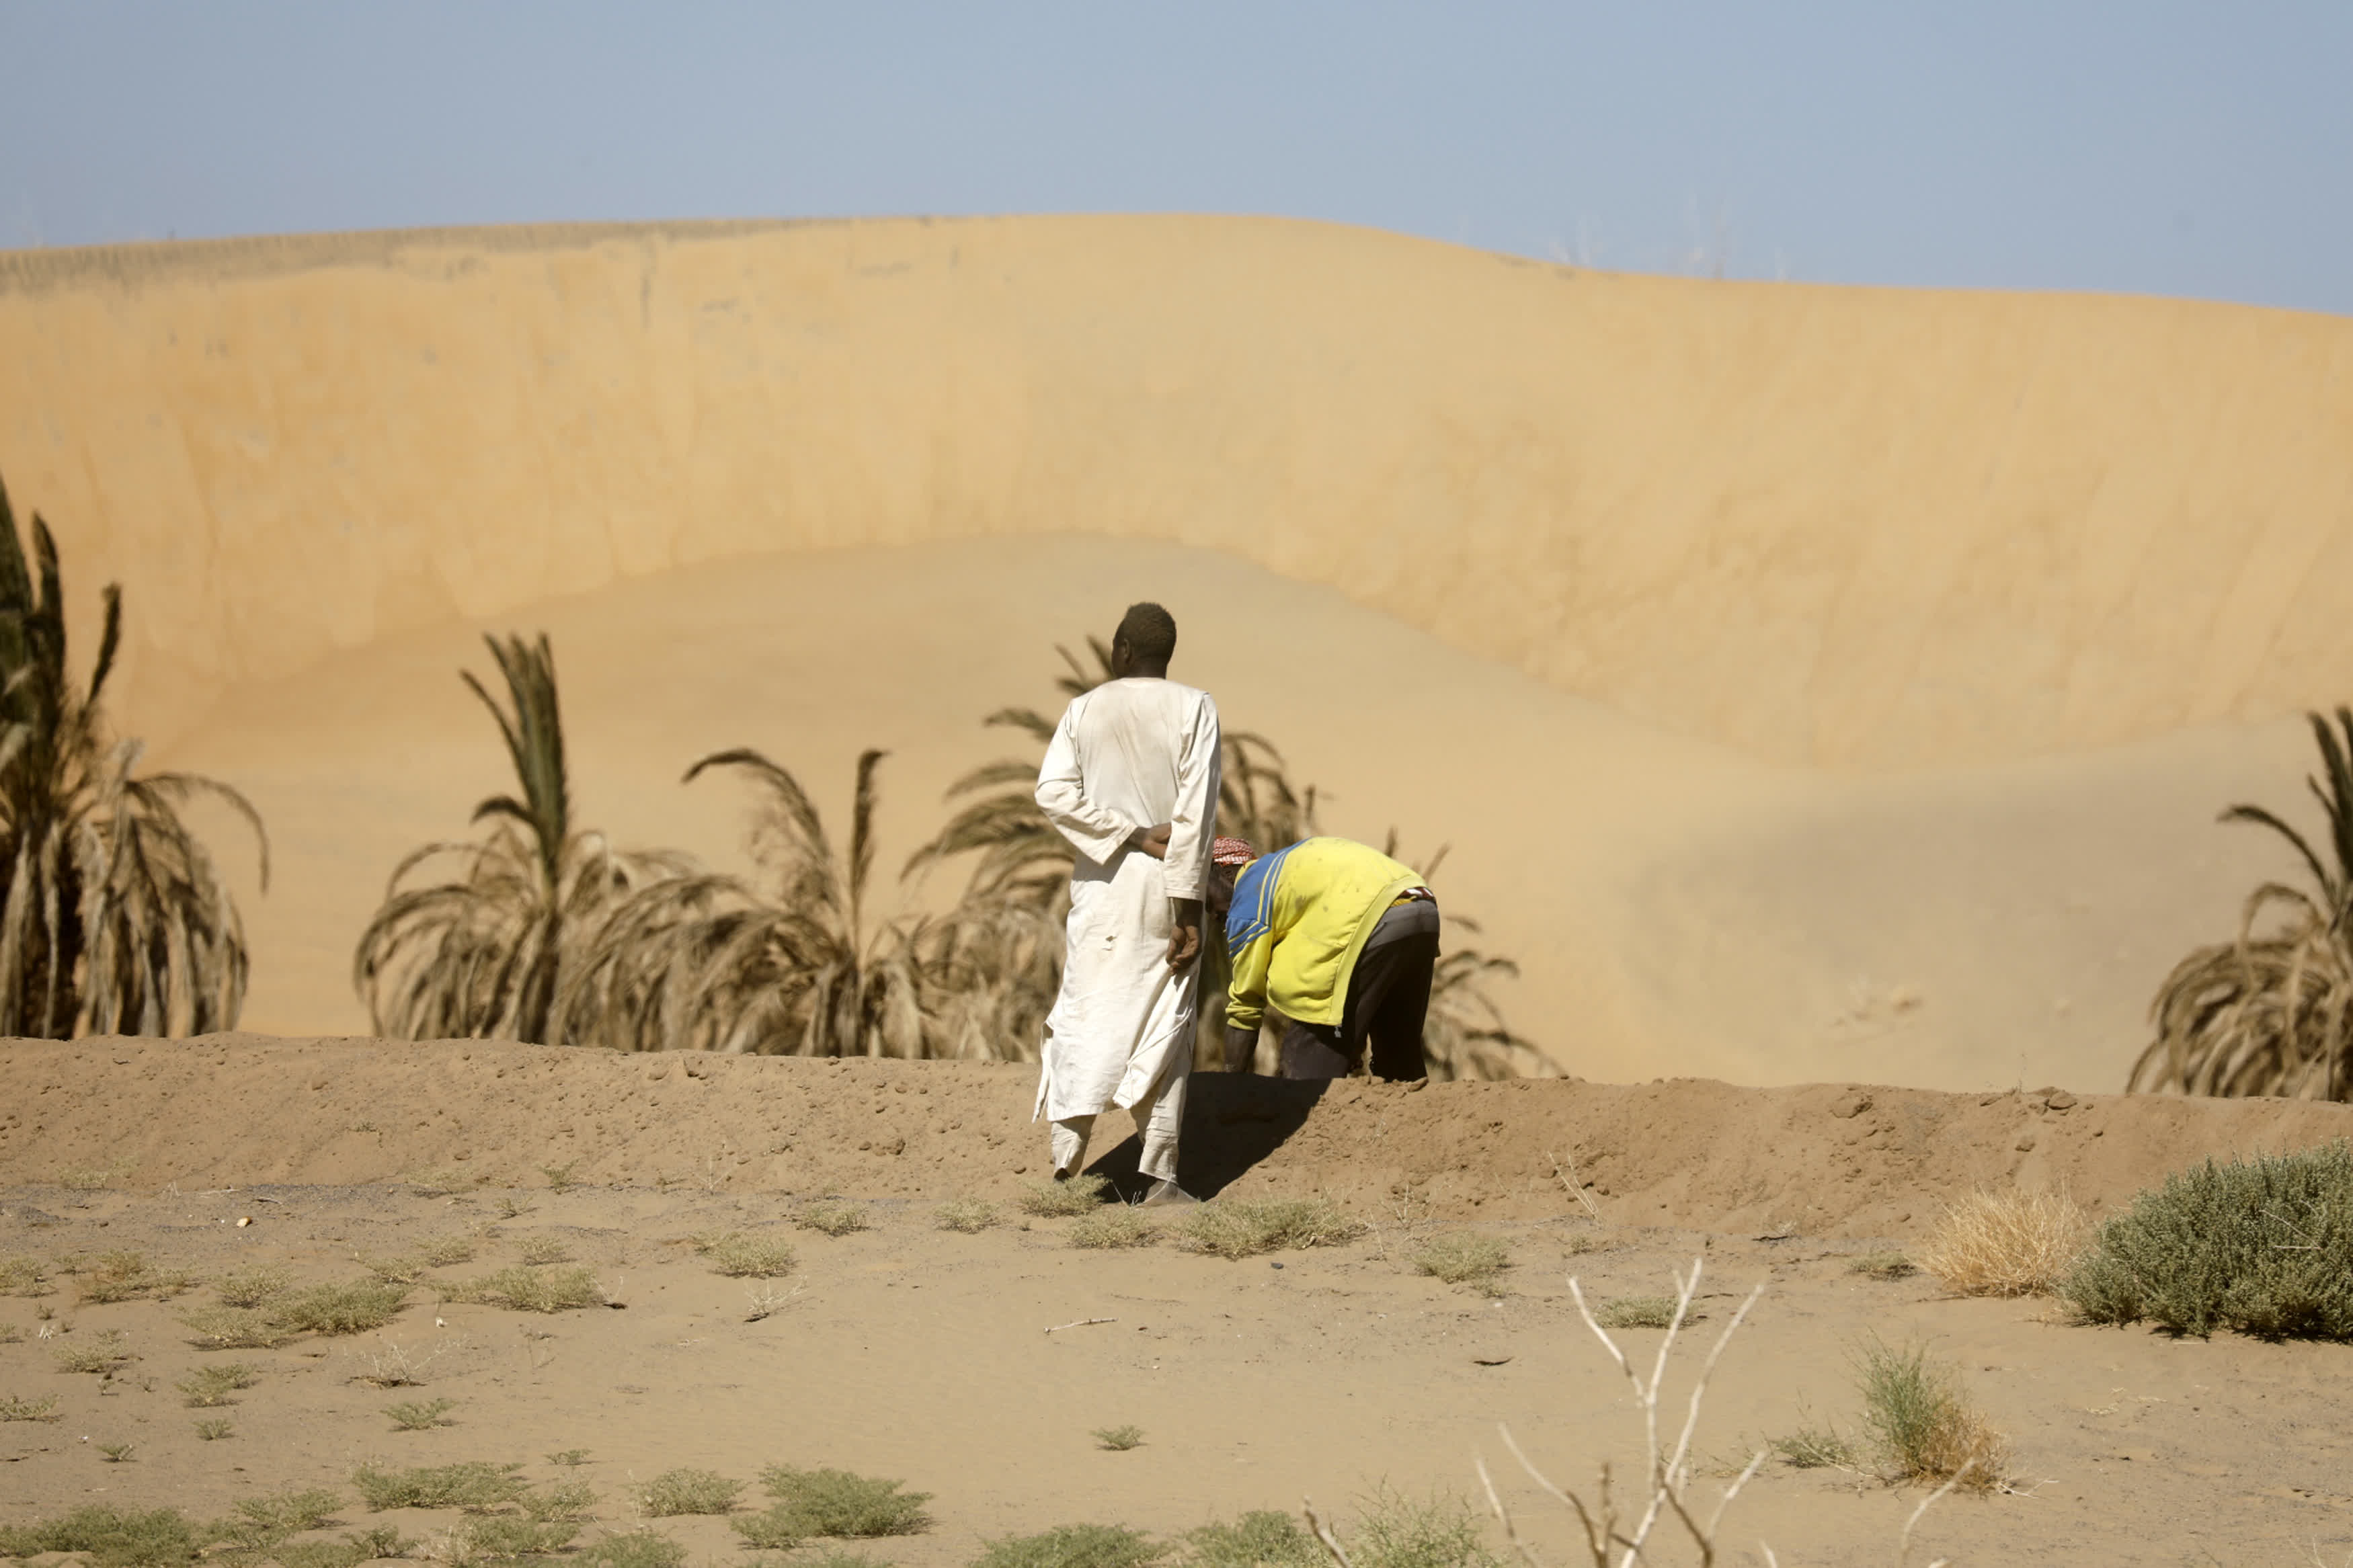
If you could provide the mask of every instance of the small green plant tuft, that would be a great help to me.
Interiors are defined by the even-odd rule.
[[[2265,1339],[2353,1340],[2353,1146],[2342,1141],[2322,1147],[2228,1163],[2211,1161],[2168,1177],[2162,1186],[2139,1194],[2126,1212],[2099,1227],[2086,1250],[2059,1284],[2058,1292],[2085,1322],[2125,1324],[2147,1321],[2171,1331],[2205,1337],[2222,1328]]]
[[[243,1363],[223,1363],[198,1367],[176,1385],[187,1406],[204,1408],[223,1406],[237,1403],[232,1396],[235,1393],[254,1386],[259,1380],[259,1372]]]
[[[1864,1342],[1856,1353],[1867,1429],[1896,1475],[1906,1479],[1940,1483],[1960,1475],[1964,1489],[1981,1491],[1996,1489],[2004,1479],[2005,1450],[2001,1437],[1968,1401],[1953,1369],[1931,1363],[1924,1345],[1896,1350],[1873,1338]]]
[[[259,1267],[230,1271],[215,1282],[215,1294],[223,1304],[234,1308],[259,1308],[284,1294],[290,1285],[290,1274],[283,1268]]]
[[[547,1462],[552,1465],[564,1468],[575,1468],[588,1463],[590,1450],[576,1447],[548,1453],[545,1457]]]
[[[569,1262],[572,1255],[568,1247],[560,1237],[545,1235],[525,1237],[517,1247],[520,1262],[527,1266],[543,1266]]]
[[[1157,1227],[1142,1209],[1121,1204],[1101,1205],[1073,1220],[1066,1234],[1071,1247],[1095,1249],[1117,1249],[1149,1245],[1157,1239]]]
[[[340,1494],[326,1489],[311,1489],[237,1500],[233,1507],[240,1523],[265,1536],[277,1537],[316,1529],[330,1521],[343,1502]]]
[[[589,1269],[578,1267],[533,1268],[517,1265],[472,1280],[453,1283],[446,1291],[448,1300],[487,1303],[514,1310],[550,1313],[595,1306],[604,1300]]]
[[[1256,1510],[1244,1513],[1232,1523],[1214,1522],[1190,1531],[1185,1537],[1184,1568],[1327,1568],[1329,1560],[1320,1543],[1290,1514],[1274,1510]]]
[[[385,1413],[396,1430],[419,1431],[452,1425],[447,1418],[448,1411],[455,1408],[457,1401],[445,1397],[428,1400],[402,1402],[385,1406]]]
[[[1107,1179],[1098,1174],[1076,1173],[1062,1181],[1043,1180],[1026,1184],[1018,1204],[1023,1213],[1040,1217],[1070,1217],[1088,1214],[1103,1204]]]
[[[55,1173],[57,1184],[70,1191],[90,1192],[104,1190],[112,1186],[134,1167],[128,1165],[101,1167],[60,1167]]]
[[[198,1419],[194,1425],[195,1434],[200,1440],[210,1442],[227,1438],[234,1434],[234,1423],[225,1418]]]
[[[1189,1211],[1180,1226],[1181,1238],[1189,1248],[1233,1260],[1277,1250],[1341,1245],[1361,1237],[1368,1227],[1350,1216],[1333,1201],[1323,1198],[1253,1200],[1222,1198]]]
[[[924,1508],[932,1494],[902,1491],[904,1482],[830,1468],[807,1469],[777,1464],[762,1471],[761,1487],[776,1501],[760,1518],[768,1521],[777,1540],[789,1533],[800,1537],[876,1538],[915,1533],[932,1522]]]
[[[1430,1237],[1410,1255],[1409,1261],[1418,1272],[1454,1285],[1471,1285],[1491,1295],[1500,1292],[1500,1275],[1512,1265],[1509,1247],[1502,1238],[1489,1236],[1454,1233]]]
[[[58,1396],[53,1395],[33,1400],[13,1395],[0,1395],[0,1422],[49,1422],[60,1419],[58,1408],[60,1402]]]
[[[93,1445],[95,1450],[105,1462],[121,1463],[127,1462],[132,1458],[135,1451],[135,1445],[128,1442],[111,1442]]]
[[[88,1505],[53,1520],[20,1526],[0,1525],[0,1556],[26,1559],[50,1552],[86,1554],[92,1568],[171,1568],[199,1560],[205,1542],[196,1525],[174,1510],[120,1510],[103,1505]]]
[[[400,1254],[386,1258],[354,1254],[354,1259],[380,1282],[403,1286],[414,1285],[423,1279],[427,1266],[422,1258],[412,1254]]]
[[[848,1202],[818,1202],[803,1205],[794,1216],[794,1223],[801,1228],[815,1230],[831,1237],[838,1237],[871,1228],[871,1215],[864,1205]]]
[[[1674,1326],[1677,1303],[1674,1298],[1652,1295],[1619,1298],[1603,1302],[1594,1311],[1595,1320],[1605,1329],[1665,1329]],[[1683,1321],[1688,1323],[1701,1316],[1697,1311],[1688,1311]]]
[[[353,1483],[372,1512],[404,1508],[435,1509],[457,1508],[477,1512],[512,1504],[530,1489],[519,1476],[520,1463],[466,1462],[392,1471],[364,1464],[353,1472]]]
[[[1498,1561],[1484,1544],[1479,1522],[1469,1504],[1460,1498],[1433,1492],[1427,1500],[1414,1500],[1384,1486],[1361,1503],[1356,1528],[1347,1543],[1352,1561],[1361,1568],[1500,1568]]]
[[[328,1335],[345,1335],[375,1331],[389,1322],[407,1302],[406,1288],[376,1279],[358,1279],[337,1284],[323,1284],[281,1297],[262,1309],[275,1326],[287,1331]]]
[[[561,1194],[577,1184],[573,1174],[578,1163],[576,1159],[560,1165],[549,1164],[539,1166],[541,1173],[547,1181],[551,1191]]]
[[[196,1281],[186,1274],[156,1269],[141,1252],[120,1250],[103,1253],[78,1267],[76,1281],[78,1296],[85,1303],[106,1304],[142,1298],[166,1299],[192,1288]]]
[[[667,1471],[642,1484],[636,1492],[639,1511],[649,1517],[727,1514],[733,1509],[745,1484],[701,1468],[681,1468]]]
[[[223,1350],[269,1349],[283,1345],[296,1337],[295,1331],[281,1325],[270,1313],[263,1310],[224,1307],[199,1307],[182,1313],[179,1321],[189,1330],[190,1342],[205,1349]]]
[[[428,1267],[447,1267],[471,1261],[475,1256],[475,1247],[468,1237],[454,1235],[427,1238],[418,1245],[417,1254]]]
[[[791,1245],[779,1238],[752,1237],[734,1232],[710,1233],[694,1238],[695,1250],[708,1259],[713,1271],[728,1278],[778,1279],[791,1272],[797,1260]]]
[[[1166,1555],[1172,1548],[1143,1532],[1124,1526],[1085,1523],[1063,1525],[1034,1535],[1002,1538],[987,1542],[971,1568],[1146,1568]]]
[[[554,1483],[526,1494],[517,1500],[525,1517],[536,1522],[576,1521],[586,1519],[598,1499],[588,1482],[575,1480]]]
[[[639,1530],[609,1533],[582,1548],[568,1560],[573,1568],[683,1568],[689,1553],[682,1544],[652,1530]]]
[[[55,1367],[60,1373],[80,1374],[110,1374],[137,1358],[126,1347],[124,1335],[119,1331],[107,1331],[82,1343],[63,1346],[53,1352]]]
[[[1832,1468],[1853,1470],[1860,1465],[1860,1452],[1854,1441],[1831,1426],[1806,1426],[1790,1434],[1767,1439],[1767,1446],[1775,1457],[1794,1468]]]
[[[1848,1265],[1849,1272],[1882,1280],[1894,1280],[1910,1277],[1919,1271],[1912,1260],[1900,1251],[1883,1250],[1862,1254],[1852,1259]]]
[[[26,1255],[0,1259],[0,1295],[32,1298],[49,1294],[51,1289],[47,1267],[39,1260]]]
[[[1090,1435],[1094,1438],[1099,1447],[1110,1451],[1129,1451],[1143,1445],[1145,1434],[1140,1426],[1130,1424],[1092,1430]]]
[[[976,1196],[967,1195],[953,1199],[940,1205],[935,1212],[937,1228],[966,1234],[976,1233],[996,1225],[998,1216],[996,1205]]]

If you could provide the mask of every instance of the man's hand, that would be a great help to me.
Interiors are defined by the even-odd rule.
[[[1228,1072],[1247,1074],[1254,1072],[1254,1062],[1261,1032],[1256,1027],[1241,1028],[1229,1025],[1224,1031],[1224,1066]]]
[[[1165,860],[1171,834],[1171,824],[1163,824],[1147,828],[1139,828],[1130,836],[1129,843],[1134,847],[1156,859]]]
[[[1171,969],[1181,969],[1193,962],[1199,954],[1202,943],[1203,906],[1199,900],[1172,900],[1172,931],[1166,961]]]

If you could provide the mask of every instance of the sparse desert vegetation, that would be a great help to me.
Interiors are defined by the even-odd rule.
[[[1068,1217],[1085,1215],[1103,1205],[1107,1181],[1102,1176],[1079,1172],[1061,1181],[1034,1181],[1024,1184],[1018,1203],[1022,1213],[1039,1217]]]
[[[553,1313],[600,1305],[605,1299],[592,1272],[584,1267],[535,1267],[518,1265],[469,1280],[451,1282],[443,1291],[450,1300],[486,1303],[518,1311]]]
[[[1453,1285],[1466,1285],[1492,1293],[1500,1289],[1501,1275],[1512,1263],[1510,1246],[1501,1237],[1470,1233],[1448,1233],[1427,1239],[1413,1250],[1408,1258],[1415,1271]]]
[[[971,1196],[950,1199],[935,1209],[935,1222],[940,1229],[966,1234],[974,1234],[987,1229],[997,1222],[998,1215],[997,1205],[986,1200]]]
[[[724,1514],[733,1510],[746,1484],[703,1468],[681,1468],[667,1470],[644,1483],[637,1489],[636,1500],[638,1509],[649,1517]]]
[[[780,1238],[757,1237],[730,1231],[694,1238],[695,1250],[708,1259],[713,1272],[732,1278],[777,1279],[792,1272],[797,1257],[790,1244]]]
[[[794,1223],[800,1227],[832,1237],[838,1237],[871,1228],[871,1219],[865,1205],[839,1201],[820,1201],[803,1205],[794,1215]]]
[[[1191,1248],[1232,1260],[1279,1250],[1342,1245],[1364,1236],[1368,1227],[1326,1198],[1251,1200],[1222,1198],[1191,1210],[1178,1226],[1182,1240]]]
[[[2018,1296],[2049,1293],[2067,1273],[2084,1244],[2089,1226],[2080,1208],[2063,1193],[1975,1192],[1957,1201],[1936,1220],[1926,1243],[1914,1250],[1914,1262],[1949,1289],[1962,1295]]]
[[[1158,1228],[1147,1214],[1138,1207],[1115,1203],[1099,1205],[1071,1221],[1064,1235],[1072,1247],[1090,1249],[1117,1249],[1149,1245],[1157,1238]]]
[[[1986,1490],[2000,1487],[2007,1479],[2005,1441],[1969,1399],[1956,1368],[1932,1359],[1926,1346],[1894,1347],[1868,1337],[1856,1352],[1864,1427],[1895,1476],[1910,1480],[1935,1482],[1956,1481],[1969,1489]]]

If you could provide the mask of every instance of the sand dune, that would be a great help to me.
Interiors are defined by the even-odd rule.
[[[625,838],[733,855],[738,802],[676,777],[702,750],[756,743],[803,771],[836,807],[860,746],[892,746],[892,860],[927,832],[955,771],[1003,748],[975,721],[1006,701],[1050,703],[1051,645],[1102,627],[1129,597],[1165,597],[1187,628],[1179,665],[1329,790],[1334,830],[1452,848],[1440,889],[1526,965],[1513,1016],[1575,1073],[2113,1088],[2133,1054],[2148,991],[2184,946],[2230,931],[2239,891],[2278,866],[2266,844],[2209,826],[2226,799],[2294,800],[2300,706],[2337,699],[2353,640],[2353,321],[2173,301],[1745,285],[1599,275],[1333,226],[1257,220],[1080,218],[438,232],[0,255],[0,475],[58,529],[81,611],[116,577],[132,606],[121,716],[167,760],[250,789],[279,835],[280,885],[248,906],[257,942],[252,1026],[295,1034],[364,1027],[343,977],[351,944],[399,850],[449,831],[498,780],[493,734],[453,679],[481,626],[552,629],[561,649],[585,815]]]

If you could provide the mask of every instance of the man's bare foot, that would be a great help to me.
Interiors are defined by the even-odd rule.
[[[1140,1206],[1175,1206],[1198,1205],[1200,1200],[1186,1192],[1172,1180],[1162,1179],[1156,1182],[1141,1201]]]

